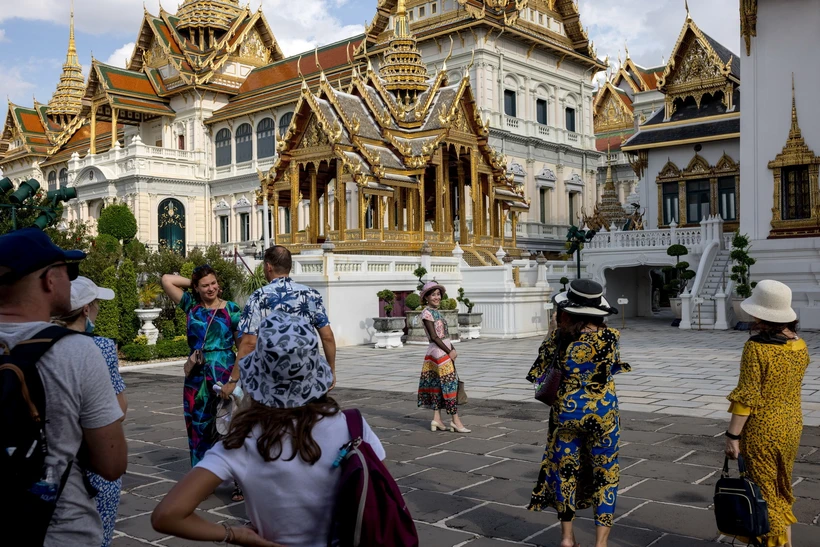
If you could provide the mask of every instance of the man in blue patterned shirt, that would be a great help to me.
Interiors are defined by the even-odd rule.
[[[292,257],[290,251],[282,246],[276,245],[266,250],[264,258],[264,274],[269,283],[251,295],[242,313],[238,329],[241,336],[237,360],[254,351],[260,326],[263,320],[275,310],[279,310],[299,316],[310,322],[316,329],[321,340],[325,356],[333,373],[332,389],[336,384],[335,366],[336,346],[334,337],[321,296],[316,290],[295,282],[289,277],[292,266]]]

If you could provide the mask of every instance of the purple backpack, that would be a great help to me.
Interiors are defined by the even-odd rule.
[[[334,465],[340,465],[342,473],[334,512],[330,545],[334,547],[385,546],[418,547],[419,541],[413,520],[401,493],[390,473],[376,455],[370,445],[363,440],[364,428],[362,416],[358,409],[344,410],[351,441],[342,447]]]

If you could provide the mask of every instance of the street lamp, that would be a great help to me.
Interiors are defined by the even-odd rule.
[[[588,242],[595,236],[596,232],[595,230],[581,230],[575,226],[571,226],[568,232],[566,241],[570,244],[568,251],[568,254],[576,253],[577,267],[577,279],[581,279],[581,249],[584,243]]]
[[[56,208],[59,202],[67,201],[77,197],[76,188],[64,188],[48,191],[45,196],[49,206],[38,206],[24,202],[35,197],[40,188],[40,183],[34,179],[25,181],[21,182],[17,189],[8,197],[9,203],[0,204],[0,208],[6,208],[11,209],[12,229],[17,230],[17,210],[39,210],[40,214],[34,222],[34,226],[44,229],[57,218]],[[0,192],[6,194],[14,189],[12,181],[7,177],[0,180]]]

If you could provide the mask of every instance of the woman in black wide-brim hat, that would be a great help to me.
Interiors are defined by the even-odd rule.
[[[631,370],[629,365],[620,361],[619,331],[605,326],[604,318],[618,312],[604,299],[602,285],[590,280],[572,280],[567,292],[556,295],[553,300],[556,311],[557,329],[545,339],[540,348],[538,357],[526,378],[536,384],[556,353],[563,372],[563,379],[549,420],[549,435],[537,482],[528,508],[537,512],[549,506],[555,508],[561,522],[562,536],[561,547],[577,547],[572,524],[577,510],[593,506],[596,526],[596,547],[606,547],[613,520],[620,472],[618,462],[619,436],[619,411],[613,375]]]

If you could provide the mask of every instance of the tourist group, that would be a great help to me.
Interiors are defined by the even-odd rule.
[[[152,513],[155,530],[184,539],[253,546],[418,545],[418,536],[403,498],[383,463],[386,449],[356,409],[343,409],[330,394],[336,383],[336,344],[320,293],[291,279],[292,256],[284,246],[273,246],[264,253],[264,272],[268,283],[251,295],[244,308],[223,298],[217,273],[208,264],[197,267],[190,278],[168,273],[162,279],[162,288],[186,315],[189,352],[181,393],[192,469],[165,497]],[[40,229],[26,228],[0,236],[0,412],[3,431],[0,467],[8,481],[0,514],[9,545],[61,547],[111,544],[128,453],[122,425],[128,405],[114,342],[93,334],[100,301],[114,299],[114,292],[78,275],[84,252],[59,249]],[[561,547],[579,547],[572,525],[578,509],[593,508],[597,547],[606,547],[614,519],[618,492],[620,421],[614,377],[631,369],[620,357],[619,331],[606,325],[606,318],[616,313],[595,281],[578,279],[552,298],[556,316],[525,379],[533,383],[537,399],[551,406],[548,437],[528,509],[555,509],[561,526]],[[797,522],[792,507],[791,474],[802,430],[801,383],[809,362],[808,347],[798,334],[789,288],[776,280],[762,280],[742,306],[756,320],[742,354],[738,386],[728,395],[730,420],[725,435],[725,457],[741,460],[769,511],[764,534],[737,540],[767,547],[791,546],[790,526]],[[430,280],[419,291],[424,307],[420,317],[429,341],[419,379],[418,406],[433,411],[430,430],[470,434],[458,411],[465,394],[456,367],[458,358],[439,307],[446,287]],[[195,509],[222,484],[231,485],[233,501],[244,501],[250,525],[234,526],[205,521]]]

